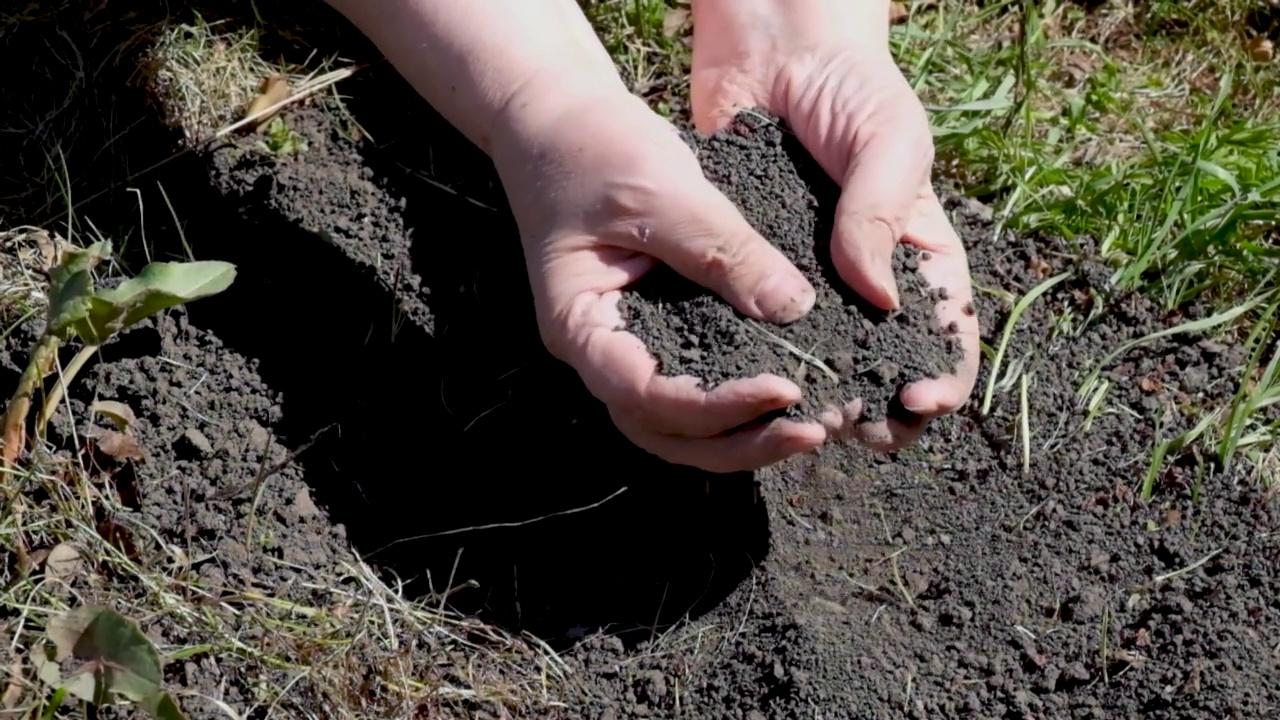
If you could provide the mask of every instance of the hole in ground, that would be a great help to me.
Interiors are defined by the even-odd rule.
[[[411,594],[474,582],[448,597],[455,608],[538,635],[559,648],[596,627],[638,642],[680,619],[713,608],[744,579],[769,548],[765,509],[749,474],[713,475],[664,463],[626,442],[571,369],[548,356],[538,339],[521,252],[508,214],[486,210],[425,184],[405,183],[416,249],[414,265],[431,287],[437,337],[395,316],[392,296],[338,248],[274,213],[263,196],[249,197],[250,208],[228,201],[211,187],[204,159],[185,154],[136,181],[144,202],[122,186],[77,209],[105,235],[123,240],[145,227],[153,258],[181,258],[180,228],[198,258],[235,261],[240,273],[230,292],[188,306],[191,325],[211,331],[237,352],[255,360],[266,383],[283,394],[283,421],[275,430],[286,444],[296,448],[322,427],[335,426],[299,458],[316,497],[370,562],[410,581]],[[155,158],[158,137],[173,137],[152,116],[140,116],[130,135],[141,148],[116,145],[117,156]],[[467,527],[518,523],[611,499],[597,508],[526,524],[408,539]],[[456,132],[418,114],[417,136],[456,139]],[[125,243],[126,261],[135,272],[145,262],[140,242]],[[379,103],[364,103],[358,121],[378,127]],[[77,181],[85,188],[108,187],[110,178],[85,173]],[[103,351],[118,358],[140,349],[125,341]],[[381,108],[387,118],[399,118],[405,110]]]
[[[239,352],[259,360],[263,378],[284,396],[284,423],[278,430],[295,446],[329,424],[337,425],[300,458],[318,497],[371,562],[411,581],[410,590],[419,593],[476,583],[449,596],[454,606],[559,643],[598,626],[639,640],[687,614],[714,608],[766,554],[768,543],[765,511],[749,474],[717,476],[663,462],[627,443],[571,370],[549,356],[539,342],[517,242],[470,256],[489,263],[467,266],[467,254],[451,253],[452,276],[467,279],[465,300],[435,304],[438,340],[409,322],[393,333],[392,297],[337,248],[281,219],[243,225],[212,196],[178,201],[202,237],[187,236],[200,257],[229,259],[241,267],[236,286],[223,296],[190,306],[192,324],[211,330]],[[468,226],[480,237],[499,237],[487,214],[436,194],[429,217],[441,227]],[[458,532],[461,528],[514,523],[593,505],[612,496],[600,507],[517,526]],[[432,248],[447,236],[429,226],[416,228],[417,247]]]

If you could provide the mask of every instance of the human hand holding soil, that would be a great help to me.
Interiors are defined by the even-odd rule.
[[[784,324],[800,318],[814,302],[813,288],[801,273],[745,221],[731,202],[704,177],[695,155],[673,127],[630,93],[607,89],[571,103],[560,103],[542,119],[521,122],[521,131],[494,154],[508,197],[520,226],[543,339],[551,352],[577,369],[590,391],[607,405],[617,427],[639,446],[670,461],[716,471],[755,469],[817,447],[826,439],[822,426],[786,420],[729,433],[767,413],[800,403],[801,391],[792,381],[769,375],[728,381],[707,392],[694,377],[663,377],[645,345],[635,335],[617,330],[624,325],[618,307],[621,291],[660,262],[719,294],[746,316]]]
[[[842,189],[831,246],[833,265],[853,290],[881,309],[895,308],[899,300],[890,262],[894,245],[903,241],[928,252],[930,258],[920,262],[920,272],[931,285],[948,290],[938,309],[940,324],[956,323],[965,358],[954,375],[918,382],[904,388],[900,396],[903,407],[918,417],[909,419],[891,417],[882,423],[858,423],[859,403],[822,415],[832,434],[854,435],[876,448],[891,450],[915,442],[928,419],[957,410],[965,401],[975,384],[978,361],[978,320],[972,312],[972,293],[966,254],[930,185],[934,147],[925,110],[892,60],[888,45],[888,0],[693,0],[694,41],[692,79],[692,107],[697,130],[709,134],[725,127],[740,109],[763,107],[787,122],[805,148]]]
[[[692,152],[673,127],[629,93],[575,0],[489,0],[466,2],[328,0],[373,40],[430,104],[494,160],[521,231],[541,333],[550,351],[573,366],[631,441],[669,461],[719,471],[754,469],[821,445],[826,435],[820,424],[781,420],[731,434],[724,432],[801,400],[799,387],[779,377],[759,377],[732,381],[707,392],[692,378],[663,378],[639,338],[616,330],[622,325],[616,305],[621,289],[660,261],[717,292],[743,313],[757,319],[784,322],[801,317],[813,302],[813,289],[801,273],[745,222],[733,205],[706,180]]]

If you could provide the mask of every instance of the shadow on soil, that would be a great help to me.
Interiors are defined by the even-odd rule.
[[[739,584],[768,550],[767,516],[750,475],[717,476],[669,465],[633,447],[616,431],[602,407],[585,392],[573,371],[547,355],[538,338],[518,237],[508,214],[483,209],[391,169],[445,165],[476,153],[439,119],[404,109],[404,84],[384,66],[345,90],[354,115],[383,146],[369,151],[368,165],[399,179],[396,192],[407,199],[415,241],[414,266],[432,290],[435,336],[398,316],[394,300],[379,282],[332,244],[284,219],[262,204],[231,204],[210,185],[205,158],[187,154],[132,182],[145,195],[144,211],[122,185],[79,210],[107,235],[136,237],[143,226],[155,257],[182,256],[178,228],[200,259],[225,259],[240,267],[232,290],[189,307],[190,322],[211,331],[237,352],[256,360],[263,379],[283,396],[283,423],[274,429],[289,447],[299,448],[318,432],[320,439],[298,457],[317,498],[370,563],[408,581],[413,595],[455,589],[448,601],[460,610],[537,634],[558,647],[597,627],[639,642],[681,618],[711,609]],[[172,137],[150,110],[134,107],[127,139],[114,152],[138,168],[155,161],[157,137]],[[77,177],[81,187],[110,186],[119,170],[101,175],[97,160]],[[483,171],[459,177],[465,187],[493,193],[497,182]],[[143,263],[141,242],[126,243],[127,259],[135,271]],[[115,352],[140,352],[125,341]]]

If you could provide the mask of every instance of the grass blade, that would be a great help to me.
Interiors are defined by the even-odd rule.
[[[1006,322],[989,375],[987,387],[984,396],[981,412],[984,416],[989,412],[995,385],[1004,356],[1011,336],[1018,319],[1033,302],[1050,289],[1069,276],[1070,272],[1064,272],[1046,280],[1035,287],[1014,305]]]

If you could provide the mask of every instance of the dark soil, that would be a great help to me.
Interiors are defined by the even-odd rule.
[[[988,363],[966,408],[932,424],[918,446],[890,457],[836,446],[758,473],[720,476],[667,465],[627,444],[571,372],[539,345],[519,243],[491,170],[383,65],[344,86],[352,112],[378,142],[352,139],[318,107],[289,110],[285,120],[310,142],[297,157],[263,157],[246,137],[158,170],[197,257],[237,261],[240,278],[226,295],[198,302],[109,345],[71,392],[76,409],[98,396],[133,403],[148,459],[137,467],[138,500],[129,522],[150,528],[141,552],[159,565],[171,562],[163,546],[181,547],[208,593],[256,588],[309,606],[330,607],[353,547],[380,570],[407,579],[410,593],[461,587],[449,600],[458,609],[549,640],[576,672],[559,694],[569,707],[526,709],[530,717],[853,718],[1263,718],[1280,713],[1280,526],[1275,499],[1246,468],[1223,474],[1200,449],[1178,453],[1157,472],[1153,500],[1138,495],[1155,442],[1175,435],[1234,393],[1245,357],[1229,340],[1175,335],[1128,352],[1102,373],[1112,384],[1104,408],[1089,424],[1075,390],[1103,352],[1198,312],[1168,313],[1108,286],[1109,273],[1082,246],[992,233],[989,210],[940,189],[969,251],[976,286],[1023,295],[1049,272],[1074,271],[1023,314],[1003,365],[1027,370],[1031,465],[1023,470],[1018,384],[998,384],[990,413],[980,413]],[[781,159],[782,145],[721,138],[708,170],[765,234],[821,274],[821,193]],[[205,654],[173,669],[173,681],[222,699],[241,713],[257,701],[258,678]],[[650,317],[640,287],[627,306],[650,329],[737,344],[747,336],[714,332],[725,306],[686,297],[679,316]],[[767,346],[739,343],[740,365],[718,365],[690,354],[682,341],[659,347],[665,364],[698,372],[708,381],[796,365]],[[859,334],[858,306],[828,295],[812,326],[792,325],[798,345],[822,330],[892,350],[891,335]],[[254,542],[246,545],[253,482],[264,452],[273,462],[319,433],[319,440],[267,483],[256,508]],[[984,342],[997,343],[1010,307],[980,292]],[[310,713],[327,706],[303,679],[278,712]],[[147,195],[147,235],[165,253],[165,200]],[[932,344],[931,302],[906,303],[907,328]],[[83,209],[99,227],[128,229],[136,220],[105,205]],[[24,353],[19,332],[2,348],[6,379],[15,378]],[[201,643],[162,624],[149,628],[169,650]],[[408,655],[419,668],[443,661],[421,636]],[[931,371],[912,352],[898,359],[900,378]],[[280,642],[269,629],[235,628],[248,643]],[[883,408],[885,383],[856,390]],[[191,705],[192,717],[224,717],[213,705]],[[404,169],[429,169],[431,184]],[[900,282],[911,288],[906,254]]]
[[[831,260],[830,243],[839,188],[778,120],[757,109],[740,113],[727,129],[706,138],[688,130],[684,136],[699,157],[705,174],[740,210],[747,221],[810,278],[817,295],[813,308],[801,319],[784,327],[758,323],[741,315],[719,297],[666,268],[651,273],[625,293],[620,304],[627,330],[641,338],[659,362],[659,371],[665,375],[693,375],[709,389],[728,380],[768,373],[794,380],[801,388],[806,400],[790,414],[814,417],[828,407],[841,408],[855,400],[861,400],[863,421],[882,421],[900,390],[911,382],[953,373],[962,353],[959,341],[940,327],[934,311],[946,288],[930,288],[918,271],[919,251],[900,244],[893,258],[902,306],[894,312],[884,312],[862,299],[839,277]]]
[[[1137,495],[1155,443],[1189,427],[1177,408],[1213,407],[1231,394],[1244,359],[1242,350],[1193,335],[1134,350],[1103,374],[1113,383],[1105,409],[1086,430],[1075,388],[1099,357],[1118,344],[1179,321],[1138,298],[1111,292],[1104,267],[1088,262],[1065,268],[1063,242],[1008,239],[995,244],[982,206],[952,197],[948,202],[969,251],[977,285],[1024,293],[1042,279],[1045,261],[1076,273],[1025,313],[1009,347],[1034,375],[1029,394],[1032,459],[1027,472],[1021,466],[1017,393],[997,391],[990,415],[979,412],[988,366],[972,399],[957,415],[935,423],[918,447],[889,458],[855,447],[832,448],[759,473],[772,529],[771,553],[760,570],[712,615],[634,659],[603,638],[580,652],[584,668],[607,680],[583,686],[582,695],[596,717],[671,716],[677,696],[686,716],[725,718],[1191,718],[1272,716],[1280,707],[1280,691],[1267,679],[1280,668],[1280,604],[1275,599],[1280,524],[1274,494],[1263,495],[1254,473],[1215,474],[1188,453],[1160,470],[1151,502]],[[996,342],[1009,309],[979,295],[986,343]]]

